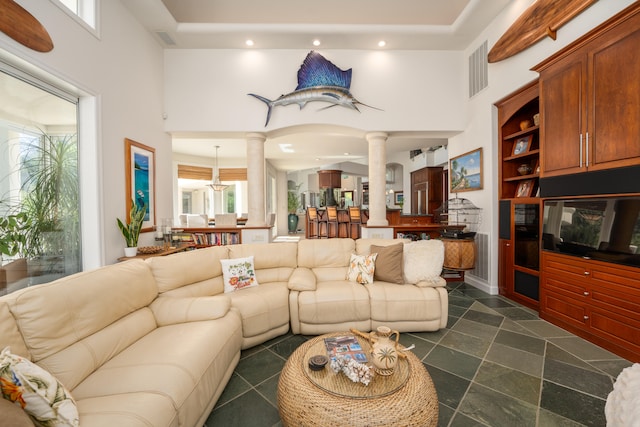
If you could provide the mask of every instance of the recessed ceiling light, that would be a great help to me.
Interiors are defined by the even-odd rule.
[[[319,46],[321,44],[320,40],[316,39],[314,40],[313,41],[313,45],[315,46]]]
[[[343,153],[345,156],[349,156],[351,154],[349,152],[345,152]]]
[[[252,46],[254,45],[254,41],[250,39],[247,39],[245,42],[246,45],[251,47]]]
[[[292,144],[286,143],[281,143],[283,144],[279,144],[280,150],[284,153],[294,153],[294,148],[293,150]]]
[[[386,41],[382,40],[378,42],[378,46],[381,47],[382,47],[386,46]]]

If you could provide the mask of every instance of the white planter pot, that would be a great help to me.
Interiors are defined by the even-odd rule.
[[[125,256],[128,257],[133,257],[137,255],[137,247],[126,247],[124,248]]]

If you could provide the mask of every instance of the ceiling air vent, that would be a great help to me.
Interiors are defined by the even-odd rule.
[[[470,55],[469,60],[469,98],[471,98],[482,90],[488,86],[488,64],[487,60],[488,48],[488,44],[486,40],[479,48]]]
[[[169,34],[165,31],[156,31],[156,35],[162,40],[165,45],[173,46],[176,44],[175,42]]]

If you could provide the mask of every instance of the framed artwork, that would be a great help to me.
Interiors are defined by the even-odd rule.
[[[514,142],[513,150],[512,154],[513,156],[523,154],[529,151],[531,142],[532,140],[532,135],[528,135],[517,139],[515,143]]]
[[[450,191],[455,193],[457,192],[479,190],[483,188],[483,164],[482,147],[466,153],[457,157],[450,159],[449,171],[450,179]]]
[[[133,202],[141,204],[147,203],[147,212],[145,216],[141,232],[149,232],[153,230],[156,223],[155,212],[155,149],[125,137],[125,151],[126,211],[127,219]]]
[[[532,191],[534,186],[534,182],[533,178],[528,180],[524,180],[519,182],[516,190],[515,196],[516,198],[523,197],[531,197]]]
[[[540,162],[541,161],[537,160],[535,165],[534,172],[534,173],[539,174],[540,172]]]
[[[395,205],[403,205],[404,203],[403,191],[397,191],[394,193],[395,197]]]

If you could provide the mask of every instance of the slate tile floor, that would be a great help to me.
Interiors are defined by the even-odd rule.
[[[607,397],[619,372],[632,363],[538,318],[537,313],[499,296],[492,296],[463,282],[449,283],[449,321],[446,329],[429,333],[401,333],[401,342],[405,347],[415,343],[414,353],[423,361],[435,383],[440,403],[439,426],[460,427],[490,426],[495,427],[548,427],[605,426],[604,408]],[[207,427],[262,427],[281,426],[277,408],[276,393],[279,374],[288,356],[309,337],[288,334],[243,352],[238,366],[207,422]]]

